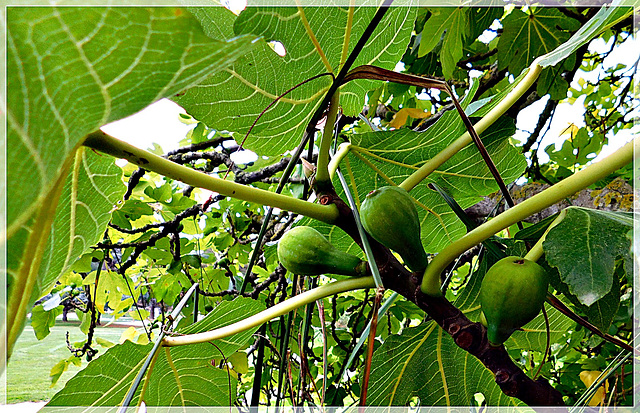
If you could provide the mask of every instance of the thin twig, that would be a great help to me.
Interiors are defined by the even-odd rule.
[[[361,388],[360,402],[359,403],[361,407],[366,405],[367,394],[371,368],[373,352],[375,344],[375,338],[377,333],[378,315],[378,310],[384,294],[384,288],[378,287],[377,289],[373,307],[371,311],[372,316],[371,321],[371,326],[369,331],[367,353],[365,363],[365,369],[363,375],[363,382]]]

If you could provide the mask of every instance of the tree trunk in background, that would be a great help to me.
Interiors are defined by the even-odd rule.
[[[573,206],[610,211],[629,212],[633,210],[634,193],[632,185],[622,178],[617,178],[602,189],[586,189],[579,192],[571,198],[558,203],[527,218],[526,222],[535,223],[560,211],[569,206]],[[475,205],[465,210],[468,215],[479,223],[483,222],[489,216],[495,216],[504,211],[504,204],[499,192],[486,197]],[[549,187],[550,185],[535,183],[529,183],[521,186],[515,185],[509,190],[516,204],[517,204]],[[499,200],[500,204],[496,210],[496,204]]]

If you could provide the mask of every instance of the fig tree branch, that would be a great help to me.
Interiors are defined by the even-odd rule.
[[[628,351],[634,353],[636,357],[640,354],[638,350],[633,348],[630,344],[626,343],[618,338],[607,333],[603,333],[594,325],[582,317],[576,314],[561,301],[551,293],[547,293],[546,301],[564,315],[603,339]]]
[[[410,273],[395,257],[389,250],[369,237],[371,246],[374,251],[380,274],[386,287],[398,293],[416,304],[453,338],[456,345],[474,356],[494,374],[498,385],[505,394],[519,399],[530,406],[564,405],[562,395],[544,379],[532,380],[513,362],[504,346],[494,347],[489,344],[486,334],[486,328],[479,323],[473,323],[457,308],[442,296],[432,297],[422,293],[420,273]],[[341,213],[337,225],[360,245],[358,229],[347,205],[336,195],[334,199]]]

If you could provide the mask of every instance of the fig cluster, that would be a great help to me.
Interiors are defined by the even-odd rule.
[[[423,272],[427,266],[427,257],[420,239],[420,223],[415,203],[407,191],[398,187],[388,186],[369,192],[361,206],[360,217],[365,231],[378,242],[399,254],[405,264],[414,272]],[[278,243],[278,256],[283,266],[289,271],[302,275],[334,274],[356,276],[365,274],[367,267],[366,261],[337,249],[320,233],[311,227],[299,226],[287,232]]]
[[[547,274],[541,266],[524,258],[511,256],[500,260],[489,269],[482,282],[480,293],[481,321],[487,328],[487,336],[491,345],[498,346],[505,342],[514,332],[535,318],[543,307],[548,287]],[[365,231],[378,242],[400,255],[406,266],[414,272],[424,272],[429,262],[420,238],[420,222],[414,201],[407,191],[399,187],[387,186],[370,192],[360,207],[360,218]],[[287,232],[280,240],[278,246],[278,256],[283,266],[291,272],[302,275],[336,274],[351,276],[365,275],[367,271],[367,262],[334,247],[319,231],[307,226],[298,226]]]

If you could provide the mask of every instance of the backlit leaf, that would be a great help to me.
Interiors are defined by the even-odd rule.
[[[42,293],[90,246],[99,241],[108,219],[108,213],[121,193],[120,175],[108,170],[109,157],[76,151],[86,135],[107,123],[133,114],[155,101],[178,92],[228,65],[239,56],[253,48],[254,36],[242,36],[230,41],[213,41],[204,34],[196,19],[180,8],[32,7],[14,7],[7,10],[7,155],[7,202],[7,266],[9,285],[7,309],[8,355],[21,330],[27,306]],[[93,193],[89,196],[82,189],[93,185]]]
[[[563,14],[554,8],[540,7],[535,8],[531,7],[525,12],[516,8],[502,20],[504,30],[498,43],[498,50],[499,56],[498,61],[500,70],[508,67],[510,73],[517,75],[537,57],[550,52],[570,38],[571,32],[577,30],[580,26],[579,22]]]
[[[231,38],[239,34],[251,33],[263,37],[255,51],[238,60],[235,64],[173,99],[192,115],[214,129],[227,129],[237,133],[235,139],[241,139],[260,113],[280,95],[309,78],[327,72],[336,74],[375,13],[376,7],[358,7],[351,8],[331,7],[287,7],[269,8],[251,7],[243,11],[237,19],[231,12],[218,8],[200,8],[191,10],[200,20],[206,32],[214,38]],[[276,103],[259,119],[245,146],[263,155],[278,155],[298,144],[309,119],[331,83],[331,77],[324,76],[301,86]],[[392,70],[405,50],[415,17],[415,8],[391,7],[370,39],[360,53],[353,67],[364,64],[371,64]],[[341,87],[340,103],[346,114],[352,116],[362,111],[365,93],[380,84],[369,80],[357,80]],[[283,44],[286,54],[280,57],[270,45],[271,40]]]
[[[418,53],[418,57],[421,57],[432,51],[441,39],[443,43],[439,54],[442,67],[445,78],[450,79],[458,61],[463,57],[463,50],[464,42],[470,34],[470,26],[469,17],[470,9],[466,7],[439,7],[437,8],[430,8],[431,15],[427,21],[421,34],[421,39]]]

